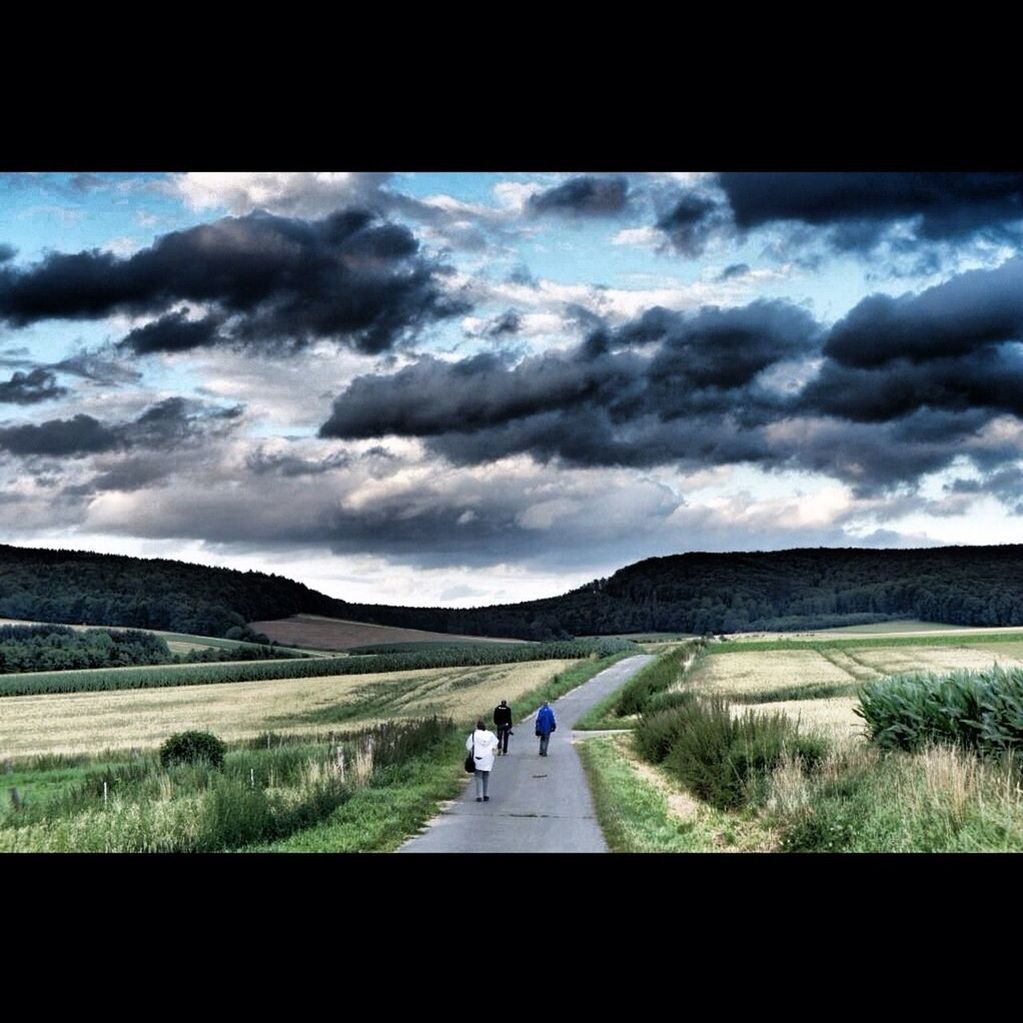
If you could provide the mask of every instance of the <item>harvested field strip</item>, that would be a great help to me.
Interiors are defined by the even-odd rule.
[[[330,650],[341,650],[373,644],[393,644],[439,642],[450,644],[462,642],[477,643],[499,642],[504,643],[524,642],[519,640],[442,633],[301,614],[284,619],[252,622],[250,626],[256,633],[262,633],[279,642]]]
[[[734,692],[770,691],[782,686],[792,687],[806,685],[835,684],[847,684],[854,680],[850,672],[837,666],[817,651],[805,648],[777,651],[766,657],[760,652],[738,652],[725,657],[717,656],[707,657],[695,670],[691,676],[693,685],[705,690],[730,695]]]
[[[516,697],[543,684],[554,675],[576,667],[580,661],[548,660],[477,668],[441,668],[405,673],[288,679],[152,689],[25,696],[5,699],[0,717],[0,749],[5,757],[50,753],[72,753],[155,746],[172,733],[192,729],[211,730],[227,741],[249,738],[270,730],[288,733],[317,731],[313,719],[304,722],[304,716],[321,712],[323,733],[331,723],[330,710],[364,698],[368,700],[355,719],[342,710],[342,730],[393,717],[417,716],[422,712],[416,700],[427,699],[459,720],[490,713],[501,697],[507,699],[519,716],[527,711],[515,707]],[[376,685],[390,686],[391,703],[381,699],[375,709],[369,706],[367,693]],[[471,688],[452,689],[449,683],[463,679],[469,671],[480,676],[479,684]],[[408,683],[412,678],[420,680],[420,689],[414,691]]]
[[[878,678],[879,672],[849,650],[833,650],[826,648],[819,648],[819,653],[837,667],[846,672],[850,678],[858,682],[863,682]]]
[[[846,649],[851,648],[858,650],[876,648],[953,646],[958,647],[1008,643],[1023,643],[1023,631],[979,630],[975,632],[953,633],[946,635],[911,636],[889,635],[872,638],[866,636],[827,640],[817,637],[807,637],[803,639],[729,640],[710,644],[707,649],[713,656],[742,652],[785,650],[803,650],[810,648]]]
[[[829,733],[837,739],[863,736],[863,721],[854,712],[853,708],[858,706],[858,700],[852,696],[819,699],[791,700],[759,703],[756,709],[768,713],[779,711],[798,721],[802,732],[818,728]],[[733,714],[741,714],[747,707],[736,704],[733,708]]]

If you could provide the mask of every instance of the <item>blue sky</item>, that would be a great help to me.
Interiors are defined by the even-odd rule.
[[[49,174],[0,177],[0,541],[166,556],[278,572],[347,599],[463,606],[552,595],[643,557],[682,551],[1017,542],[1020,538],[1023,289],[1019,277],[1023,182],[1014,174],[720,174],[509,173]]]

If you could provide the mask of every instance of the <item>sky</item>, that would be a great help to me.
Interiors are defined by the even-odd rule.
[[[1023,538],[1023,177],[1016,173],[714,172],[314,173],[0,173],[0,542],[156,557],[277,573],[351,601],[466,607],[556,595],[646,557],[682,552],[1015,543]]]

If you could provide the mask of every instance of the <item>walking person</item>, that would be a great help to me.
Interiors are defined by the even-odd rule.
[[[508,740],[513,722],[511,709],[503,698],[498,706],[494,708],[493,716],[498,742],[497,755],[508,755]]]
[[[490,773],[493,767],[494,759],[494,752],[498,743],[497,735],[486,729],[483,719],[478,719],[475,730],[467,739],[465,745],[466,750],[471,752],[475,762],[475,772],[476,802],[489,801],[489,797],[487,793]]]
[[[556,730],[556,722],[554,713],[546,700],[536,714],[536,723],[535,734],[540,738],[539,755],[546,757],[548,753],[548,746],[551,733]]]

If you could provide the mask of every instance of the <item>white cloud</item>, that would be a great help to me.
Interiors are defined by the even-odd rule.
[[[363,197],[379,188],[388,176],[348,172],[333,173],[315,172],[193,172],[172,175],[171,187],[188,207],[194,210],[225,208],[232,214],[238,215],[262,208],[271,212],[308,217],[322,216],[351,201]]]

